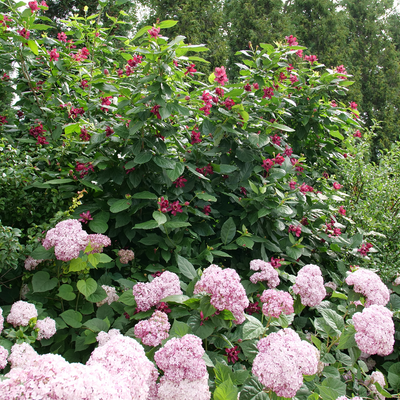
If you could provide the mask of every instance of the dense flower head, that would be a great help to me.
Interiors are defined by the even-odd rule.
[[[102,305],[106,303],[109,305],[110,305],[114,302],[118,301],[119,297],[116,292],[116,288],[111,286],[105,285],[100,286],[104,289],[107,295],[107,297],[99,302],[96,303],[97,307],[101,307]]]
[[[132,250],[128,250],[120,249],[118,252],[118,257],[119,255],[121,264],[128,264],[129,262],[130,261],[134,259],[134,253]]]
[[[15,327],[20,326],[28,326],[29,322],[32,318],[37,318],[38,314],[37,310],[34,304],[31,304],[21,300],[16,302],[12,305],[10,313],[7,317],[7,322],[11,324]]]
[[[267,281],[268,287],[270,288],[274,288],[279,285],[280,282],[278,273],[271,263],[259,259],[255,259],[250,262],[250,269],[256,271],[261,271],[254,274],[250,277],[250,281],[255,284],[260,281]]]
[[[341,214],[343,216],[347,215],[346,214],[346,211],[344,207],[342,206],[340,206],[338,211],[340,215]]]
[[[28,4],[30,8],[32,13],[35,11],[39,10],[38,4],[36,0],[33,1],[29,2],[28,3]]]
[[[240,348],[239,350],[237,345],[231,348],[225,348],[225,351],[228,361],[234,363],[239,360],[238,355],[240,352]]]
[[[264,290],[264,291],[260,299],[263,303],[262,311],[265,316],[270,317],[278,318],[283,313],[286,315],[292,314],[294,311],[293,305],[294,303],[292,296],[287,292],[282,291],[273,289]]]
[[[2,314],[3,312],[2,308],[0,306],[0,335],[4,327],[4,318]]]
[[[275,164],[274,160],[268,159],[267,159],[263,160],[263,162],[262,167],[264,168],[266,172],[270,172],[269,171]]]
[[[5,368],[7,364],[7,359],[9,354],[7,349],[0,345],[0,370]]]
[[[196,400],[209,400],[211,397],[211,393],[209,390],[208,380],[208,376],[203,377],[205,378],[191,381],[193,380],[184,379],[179,382],[176,382],[162,378],[158,387],[157,400],[186,400],[191,399],[195,397]]]
[[[145,283],[139,282],[133,288],[133,292],[137,305],[138,311],[146,311],[157,304],[165,297],[172,295],[182,294],[179,278],[176,274],[165,270],[160,276],[153,279],[153,281]]]
[[[176,185],[175,186],[177,189],[178,187],[182,188],[184,187],[186,182],[187,182],[187,179],[186,179],[182,176],[179,177],[172,183]]]
[[[382,282],[381,278],[374,272],[367,269],[360,268],[350,274],[345,280],[348,285],[354,285],[353,290],[358,293],[361,293],[366,299],[365,307],[368,307],[374,304],[379,305],[385,306],[389,302],[390,298],[390,294],[389,290],[386,285]]]
[[[306,306],[314,307],[320,304],[326,295],[326,288],[325,290],[323,279],[320,268],[317,265],[309,264],[301,268],[296,278],[296,282],[292,289],[295,294],[300,294],[301,299],[301,303]]]
[[[193,145],[197,143],[201,143],[201,135],[199,131],[195,128],[196,129],[192,130],[191,137],[191,144]]]
[[[88,241],[87,245],[91,245],[89,246],[92,248],[85,252],[88,254],[101,253],[103,252],[103,248],[111,245],[111,240],[108,236],[100,234],[92,234],[88,235]]]
[[[377,354],[381,356],[385,356],[390,354],[393,352],[395,328],[392,317],[393,313],[382,305],[373,304],[369,307],[363,309],[362,313],[358,312],[353,315],[352,320],[356,331],[355,340],[360,350],[369,354]]]
[[[300,237],[301,235],[302,229],[301,225],[296,225],[298,226],[292,225],[290,225],[289,228],[289,233],[293,233],[296,237]]]
[[[333,188],[336,190],[338,190],[343,186],[337,182],[335,182],[333,184]]]
[[[279,396],[293,398],[303,383],[303,375],[312,375],[316,373],[319,359],[318,352],[312,345],[305,341],[302,341],[297,333],[291,329],[284,329],[277,332],[273,332],[266,337],[260,340],[257,345],[259,352],[254,361],[252,371],[266,388],[272,390]]]
[[[46,339],[48,339],[52,337],[56,332],[56,321],[50,317],[46,317],[46,318],[42,320],[38,320],[35,326],[35,328],[39,329],[37,340]]]
[[[281,146],[281,137],[279,135],[275,134],[274,135],[270,137],[270,138],[272,142],[273,143],[278,146]]]
[[[154,359],[158,367],[164,371],[164,379],[178,383],[183,379],[187,379],[191,381],[202,379],[207,373],[206,365],[202,357],[205,351],[202,346],[202,342],[200,338],[192,334],[188,334],[180,338],[173,338],[167,342],[164,346],[154,354]]]
[[[368,253],[373,246],[372,244],[367,242],[367,243],[361,245],[359,249],[356,250],[363,256],[367,256]]]
[[[33,259],[31,256],[28,256],[25,261],[24,264],[25,269],[29,271],[33,270],[43,261],[42,259],[38,260]]]
[[[67,34],[66,36],[65,32],[61,32],[57,34],[57,39],[62,42],[66,43],[67,41]]]
[[[210,303],[218,310],[221,311],[225,309],[231,311],[235,318],[235,323],[240,324],[245,320],[244,309],[250,304],[244,288],[240,281],[240,277],[236,271],[230,268],[223,269],[213,264],[204,270],[200,280],[196,283],[193,294],[206,293],[211,295]]]
[[[214,73],[215,77],[215,81],[223,86],[224,86],[227,81],[228,83],[228,80],[224,66],[219,67],[216,67]]]
[[[385,400],[385,397],[381,394],[378,391],[374,383],[378,383],[382,388],[384,388],[386,384],[384,375],[379,371],[375,371],[370,375],[371,381],[369,387],[369,388],[373,394],[374,392],[375,398],[379,398],[381,400]]]
[[[135,336],[141,339],[143,344],[150,346],[156,346],[160,345],[162,341],[168,338],[171,325],[168,321],[168,317],[167,314],[158,310],[155,310],[151,318],[147,320],[143,320],[137,323],[134,328]]]

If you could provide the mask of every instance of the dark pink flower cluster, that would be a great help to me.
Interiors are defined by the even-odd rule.
[[[226,310],[224,309],[231,311],[235,318],[235,323],[240,324],[244,322],[245,318],[244,309],[250,305],[244,288],[240,281],[240,277],[235,270],[228,268],[223,269],[214,264],[205,269],[201,278],[195,285],[194,294],[205,293],[211,295],[210,303],[219,311]]]
[[[297,38],[292,35],[288,36],[285,36],[286,42],[287,40],[287,45],[290,46],[296,46],[298,45]]]
[[[67,34],[66,36],[65,32],[62,32],[57,34],[57,39],[62,42],[67,43]]]
[[[101,97],[101,110],[107,112],[108,110],[108,108],[102,106],[108,106],[112,104],[112,96],[109,96],[105,97]]]
[[[290,80],[292,84],[293,84],[299,81],[298,77],[296,75],[290,74]]]
[[[6,116],[1,116],[0,114],[0,124],[5,124],[9,122],[6,120]]]
[[[20,33],[18,34],[28,40],[30,35],[30,32],[25,29],[24,27],[23,29],[22,29],[16,32]]]
[[[133,292],[136,302],[138,311],[146,311],[160,302],[164,298],[168,296],[182,294],[179,278],[176,274],[165,270],[160,276],[155,278],[150,282],[145,283],[139,282],[133,288]]]
[[[203,107],[199,108],[199,110],[204,112],[205,115],[209,115],[210,114],[210,110],[212,107],[212,96],[211,94],[204,91],[201,97],[201,98],[203,102]]]
[[[279,135],[275,134],[274,135],[270,137],[270,138],[272,142],[273,143],[278,146],[281,146],[281,137]]]
[[[303,375],[312,375],[316,373],[319,360],[319,353],[310,343],[301,340],[300,336],[296,332],[291,329],[284,329],[277,332],[270,333],[267,337],[260,340],[257,345],[259,352],[253,363],[252,372],[266,388],[272,390],[279,396],[289,398],[293,398],[303,383]]]
[[[28,3],[28,4],[30,8],[32,13],[35,13],[33,12],[39,10],[38,4],[36,0],[33,1],[29,2]]]
[[[182,176],[179,177],[172,183],[176,185],[175,186],[177,189],[178,187],[182,188],[184,187],[186,182],[187,182],[187,179],[186,179]]]
[[[356,130],[356,131],[353,135],[353,137],[356,137],[361,138],[362,136],[361,132],[359,131],[361,130]]]
[[[142,58],[144,58],[140,55],[134,55],[133,58],[128,60],[127,62],[129,66],[133,68],[137,66],[138,64],[142,63]]]
[[[285,260],[282,258],[283,259],[271,257],[270,264],[273,266],[271,267],[278,268],[282,266],[281,262]]]
[[[306,194],[308,192],[314,192],[314,188],[308,185],[303,182],[299,189],[302,194]]]
[[[154,105],[150,111],[152,113],[158,118],[156,119],[161,119],[161,114],[160,116],[159,110],[161,106],[159,105]]]
[[[153,38],[156,38],[160,36],[160,28],[152,27],[152,28],[148,30],[148,34]]]
[[[259,306],[259,302],[257,301],[253,303],[249,303],[249,305],[245,310],[246,314],[251,315],[255,313],[259,313],[261,311],[261,307]]]
[[[191,143],[192,145],[203,142],[202,141],[201,139],[201,135],[200,133],[197,129],[197,127],[195,127],[191,134]]]
[[[82,141],[90,141],[91,135],[90,135],[85,127],[83,127],[79,130],[81,131],[80,135],[79,135]]]
[[[317,61],[318,61],[318,60],[317,56],[313,55],[308,56],[307,54],[304,58],[305,60],[310,62],[312,64]]]
[[[224,66],[219,67],[216,67],[214,72],[215,76],[215,81],[223,86],[224,86],[227,81],[228,83],[228,80]]]
[[[107,126],[105,130],[106,136],[107,137],[111,136],[114,132],[113,128],[112,128],[109,126]]]
[[[88,81],[86,80],[82,80],[79,86],[83,89],[84,89],[89,86]]]
[[[279,275],[275,268],[273,267],[271,263],[264,261],[260,259],[255,259],[250,262],[250,269],[254,271],[261,271],[254,274],[250,277],[250,281],[255,284],[260,281],[267,281],[268,288],[274,288],[279,285],[280,280],[279,279]]]
[[[176,201],[171,203],[166,199],[163,198],[165,197],[161,197],[158,202],[159,208],[158,210],[163,213],[167,213],[167,212],[171,211],[171,214],[175,216],[178,212],[181,213],[183,212],[182,207],[179,202],[180,201]]]
[[[58,61],[58,60],[60,56],[56,49],[57,48],[53,48],[49,53],[50,57],[50,61],[56,61],[54,62]]]
[[[301,225],[296,225],[298,226],[292,225],[290,225],[289,228],[289,233],[293,233],[296,237],[300,237],[302,230]]]
[[[80,178],[82,178],[87,175],[90,171],[94,172],[94,170],[93,166],[91,162],[85,163],[76,162],[76,165],[75,170],[80,174]]]
[[[367,242],[367,243],[361,245],[361,247],[357,250],[361,255],[365,257],[373,246],[371,243]]]
[[[91,220],[93,220],[92,216],[91,215],[90,211],[87,211],[80,214],[80,218],[77,220],[80,222],[86,224]]]
[[[31,127],[29,130],[29,134],[35,138],[37,139],[37,144],[49,144],[49,142],[47,142],[45,135],[44,137],[44,132],[46,132],[46,131],[43,127],[42,123],[40,121],[37,126]]]
[[[70,54],[73,59],[78,62],[80,62],[83,60],[88,58],[90,54],[88,49],[85,46],[84,48],[77,50],[79,51],[75,54]],[[71,47],[73,47],[72,45]],[[74,47],[76,47],[75,45]]]
[[[196,171],[206,176],[209,174],[211,175],[214,174],[213,168],[211,164],[208,164],[207,166],[200,168],[196,168]]]
[[[274,92],[273,87],[267,87],[263,89],[264,93],[263,97],[261,98],[264,98],[269,97],[267,98],[271,99],[273,95],[274,97]]]
[[[239,350],[237,345],[231,348],[225,348],[225,351],[228,361],[234,363],[239,360],[238,354],[240,353],[240,348]]]
[[[74,108],[73,105],[69,111],[69,118],[76,119],[76,118],[78,115],[82,115],[86,112],[85,111],[83,107],[78,108]]]
[[[190,65],[186,67],[186,70],[184,74],[185,75],[191,74],[189,75],[193,76],[195,72],[196,72],[198,71],[194,68],[195,66],[195,64],[190,64]]]
[[[266,172],[270,172],[269,171],[275,164],[274,160],[270,159],[264,159],[263,162],[262,166],[265,170]]]
[[[340,206],[338,211],[340,215],[341,214],[343,216],[347,215],[346,214],[346,211],[344,207],[342,206]]]
[[[233,100],[228,97],[225,101],[222,102],[228,110],[232,110],[231,109],[235,104],[235,102]]]

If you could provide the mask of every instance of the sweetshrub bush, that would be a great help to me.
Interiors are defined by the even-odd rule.
[[[229,83],[223,65],[207,78],[196,70],[196,63],[206,62],[196,54],[208,50],[202,45],[186,45],[182,36],[169,40],[163,32],[177,21],[165,21],[140,29],[132,39],[110,36],[113,27],[123,22],[110,16],[112,28],[102,27],[103,2],[97,15],[70,18],[55,39],[45,35],[52,23],[45,15],[46,5],[33,2],[21,12],[22,3],[10,8],[0,27],[2,59],[16,59],[19,79],[2,81],[4,85],[17,85],[16,117],[2,116],[0,129],[13,155],[22,161],[15,166],[15,188],[7,187],[14,199],[26,195],[29,205],[18,213],[30,217],[12,219],[12,203],[4,213],[21,232],[26,256],[22,280],[13,269],[2,277],[13,290],[2,286],[2,313],[5,319],[1,340],[5,378],[0,387],[11,397],[60,393],[57,398],[69,398],[66,382],[54,383],[50,367],[77,376],[95,376],[101,370],[110,391],[122,365],[108,361],[106,353],[130,348],[126,365],[140,359],[146,375],[141,399],[213,398],[218,399],[264,399],[286,396],[302,399],[335,399],[341,396],[389,396],[399,391],[397,349],[393,347],[395,327],[387,305],[398,318],[399,295],[390,293],[377,275],[372,276],[382,300],[370,303],[375,295],[367,282],[353,290],[345,282],[350,264],[376,250],[359,233],[347,234],[342,184],[316,168],[322,158],[326,166],[342,157],[341,142],[359,129],[357,104],[343,105],[339,97],[351,83],[343,65],[331,70],[318,63],[291,35],[275,47],[266,44],[244,51],[238,82]],[[372,328],[373,341],[385,343],[360,359],[363,342],[355,334],[366,335],[362,322],[369,317],[388,328],[385,338]],[[29,356],[24,371],[19,371],[18,354],[25,350]],[[130,398],[134,385],[129,379],[120,398]],[[278,359],[276,346],[286,346],[287,358]],[[48,392],[28,392],[27,376],[35,387]],[[95,388],[102,383],[98,381],[77,386]],[[82,398],[94,398],[96,389],[90,389]],[[3,160],[3,179],[9,179],[7,167]],[[19,167],[25,162],[31,167],[30,173]],[[13,303],[21,297],[30,303]],[[132,338],[142,341],[144,350]]]

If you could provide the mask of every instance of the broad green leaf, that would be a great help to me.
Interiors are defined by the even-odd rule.
[[[252,240],[248,237],[243,236],[236,239],[236,242],[240,247],[252,249],[254,245],[254,241]]]
[[[191,329],[193,333],[194,334],[198,336],[202,339],[205,339],[211,335],[214,331],[215,326],[214,325],[210,320],[205,321],[201,321],[200,316],[200,315],[196,314],[198,315],[193,315],[189,318],[187,322]],[[202,325],[199,323],[203,322],[203,324]]]
[[[100,259],[101,255],[98,253],[94,253],[96,254],[88,254],[88,262],[94,267],[95,267],[100,263]]]
[[[67,179],[55,179],[44,182],[46,184],[52,184],[54,185],[68,183],[73,182],[73,180],[71,179],[65,178]]]
[[[180,321],[174,320],[171,329],[169,333],[170,337],[182,337],[187,334],[190,333],[191,330],[188,324],[185,323]]]
[[[232,241],[236,233],[236,226],[234,221],[232,217],[231,217],[222,225],[221,232],[221,238],[222,242],[226,245]]]
[[[276,129],[288,132],[292,132],[296,131],[294,129],[289,127],[285,125],[279,124],[275,122],[273,123],[272,123],[271,127],[275,128]]]
[[[92,303],[96,303],[99,302],[103,300],[107,297],[107,294],[105,290],[100,286],[96,284],[97,286],[95,292],[86,297],[86,300]]]
[[[136,34],[133,39],[134,40],[142,36],[149,30],[153,27],[151,26],[145,26],[139,30]]]
[[[127,199],[121,199],[116,201],[111,205],[110,210],[113,213],[118,213],[127,209],[132,205],[131,201]]]
[[[153,156],[153,161],[160,167],[167,170],[174,170],[176,165],[175,161],[169,159],[164,157],[159,156],[155,156],[154,158]]]
[[[334,311],[330,309],[325,309],[321,307],[317,309],[321,314],[322,315],[325,322],[336,332],[336,336],[340,336],[344,328],[344,322],[343,317]]]
[[[158,225],[163,225],[166,221],[167,223],[167,218],[165,214],[160,212],[161,211],[154,211],[152,215],[155,221],[157,221]]]
[[[164,225],[166,228],[173,229],[180,228],[184,227],[191,226],[191,224],[187,222],[179,221],[169,221],[164,224]]]
[[[182,163],[175,163],[174,169],[172,170],[166,170],[166,171],[167,176],[172,180],[170,181],[174,181],[177,179],[182,175],[184,171],[184,167]]]
[[[33,292],[44,292],[49,291],[53,289],[57,286],[58,282],[58,279],[54,277],[50,279],[50,275],[48,272],[44,271],[39,271],[34,274],[32,278],[32,282]]]
[[[97,284],[95,280],[91,278],[86,279],[88,280],[79,280],[77,283],[77,287],[80,293],[82,293],[87,299],[87,297],[95,292],[97,288]]]
[[[200,199],[210,202],[216,202],[217,200],[217,198],[212,195],[205,193],[196,193],[196,196]]]
[[[201,298],[200,305],[200,309],[203,313],[203,318],[205,318],[209,317],[214,314],[217,311],[215,307],[210,304],[210,297],[208,296],[204,296]]]
[[[182,304],[189,299],[189,297],[185,295],[171,295],[159,300],[162,302],[169,302],[173,303]]]
[[[80,258],[79,257],[70,261],[69,270],[69,272],[79,272],[87,268],[87,263]]]
[[[70,309],[60,314],[60,316],[64,321],[66,324],[74,328],[79,328],[83,325],[81,324],[82,318],[82,314],[76,311]]]
[[[396,393],[399,393],[400,389],[400,361],[396,363],[391,365],[389,369],[387,378],[391,387],[395,390]]]
[[[152,193],[147,191],[142,191],[144,192],[139,192],[132,195],[132,198],[135,199],[143,199],[156,200],[157,198],[157,196],[156,195]]]
[[[239,400],[269,400],[268,394],[264,391],[264,387],[258,380],[255,376],[250,376],[244,383],[242,388],[240,394]]]
[[[95,220],[90,221],[89,224],[90,229],[94,232],[100,234],[104,234],[108,229],[109,228],[107,223],[103,221],[94,219]]]
[[[28,45],[32,52],[36,55],[38,55],[38,46],[36,42],[37,41],[32,40],[28,40]]]
[[[338,349],[342,350],[343,349],[348,349],[352,347],[356,347],[357,345],[355,341],[355,333],[356,333],[355,329],[353,325],[348,326],[341,335],[340,338],[337,348]]]
[[[75,299],[76,297],[75,293],[73,292],[73,288],[72,286],[67,284],[64,284],[60,286],[59,289],[57,296],[58,296],[67,301],[71,301]]]
[[[218,386],[214,392],[214,395],[213,399],[216,400],[237,400],[238,393],[238,389],[232,382],[231,378],[229,376],[227,380],[226,380]]]
[[[181,256],[178,254],[176,254],[176,260],[180,271],[183,275],[191,280],[197,277],[197,274],[195,269],[191,263],[185,258]]]
[[[131,289],[126,291],[125,290],[119,298],[118,301],[129,306],[135,306],[136,304],[135,298]]]
[[[159,28],[164,29],[169,28],[174,26],[179,22],[176,20],[164,20],[166,21],[161,21],[158,26]]]
[[[336,378],[329,377],[324,380],[321,385],[317,385],[318,388],[323,399],[330,400],[336,400],[338,397],[347,395],[346,394],[346,384],[339,379],[334,379]]]
[[[135,157],[134,161],[138,164],[144,164],[150,161],[152,158],[153,157],[151,153],[147,151],[145,151],[140,153]]]
[[[253,339],[258,338],[262,335],[265,329],[262,323],[256,318],[252,316],[248,315],[246,315],[246,320],[242,327],[243,331],[243,340],[249,340]]]
[[[83,324],[84,326],[85,327],[94,332],[98,332],[102,331],[107,332],[110,326],[109,325],[107,322],[101,319],[97,318],[94,318],[87,321]]]
[[[35,259],[35,260],[46,259],[50,259],[53,257],[54,253],[54,249],[52,248],[48,250],[46,250],[41,244],[31,253],[31,257]]]
[[[153,229],[158,227],[159,226],[157,222],[158,221],[152,220],[148,221],[143,223],[137,224],[132,228],[135,229]]]

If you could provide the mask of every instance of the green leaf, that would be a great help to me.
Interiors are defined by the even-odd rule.
[[[388,375],[387,378],[391,387],[395,390],[396,393],[399,393],[400,389],[400,363],[398,362],[391,365],[388,371]]]
[[[243,328],[243,340],[249,340],[253,339],[258,338],[263,334],[265,328],[264,327],[262,323],[256,318],[252,316],[248,315],[246,315],[246,320],[247,320],[243,325],[242,330]]]
[[[67,284],[64,284],[60,286],[59,289],[57,296],[58,296],[67,301],[71,301],[75,299],[76,297],[75,293],[73,292],[73,288],[72,286]]]
[[[240,392],[239,400],[268,400],[269,398],[268,394],[264,391],[264,387],[258,380],[256,376],[250,376],[245,382]]]
[[[232,217],[231,217],[222,225],[221,232],[221,238],[222,242],[226,245],[232,241],[236,233],[236,226],[234,221]]]
[[[44,292],[49,291],[56,287],[58,283],[58,279],[54,277],[50,280],[50,275],[48,272],[44,271],[39,271],[34,274],[32,278],[32,282],[33,292]]]
[[[166,20],[161,22],[160,22],[158,26],[159,28],[164,29],[169,28],[174,26],[179,22],[176,20]]]
[[[32,52],[36,55],[38,55],[38,46],[36,42],[37,41],[32,40],[28,40],[28,45]]]
[[[210,304],[210,297],[208,296],[204,296],[201,298],[200,305],[200,309],[203,313],[203,318],[207,318],[214,314],[217,311],[215,307]]]
[[[111,205],[110,210],[113,213],[118,213],[127,209],[131,206],[132,202],[126,199],[121,199],[116,201]]]
[[[118,301],[126,305],[131,306],[135,306],[136,304],[135,298],[131,289],[126,291],[125,290],[119,298]]]
[[[176,260],[180,271],[183,275],[191,280],[197,277],[197,274],[195,269],[191,263],[185,258],[181,256],[178,254],[176,254]]]
[[[188,324],[185,323],[180,321],[174,320],[171,329],[169,333],[170,337],[182,337],[187,334],[190,333],[191,330]]]
[[[79,257],[76,259],[74,259],[70,261],[69,270],[69,272],[79,272],[87,268],[87,263],[80,258]]]
[[[254,245],[254,241],[252,240],[248,237],[243,236],[236,239],[236,242],[240,247],[252,249]]]
[[[143,199],[156,200],[157,198],[157,196],[156,195],[152,193],[147,191],[142,191],[144,192],[139,192],[132,195],[132,198],[135,199]]]
[[[180,228],[184,227],[191,226],[191,224],[187,222],[179,221],[169,221],[164,224],[164,225],[166,228],[173,229]]]
[[[160,167],[167,170],[174,170],[176,165],[175,161],[169,159],[164,157],[159,156],[155,156],[154,158],[153,156],[153,161]]]
[[[339,133],[341,132],[335,131],[329,131],[330,135],[333,137],[337,138],[341,140],[344,140],[344,138],[342,134]]]
[[[211,73],[208,78],[208,80],[210,84],[214,84],[215,78],[215,74],[213,73]]]
[[[317,385],[318,388],[323,399],[324,400],[336,400],[338,397],[347,395],[346,394],[346,384],[339,379],[335,379],[335,378],[330,377],[325,379],[322,383],[322,385]]]
[[[182,304],[189,299],[189,297],[185,295],[170,295],[160,300],[160,301],[165,302],[169,302],[173,303]]]
[[[347,349],[351,348],[352,347],[357,347],[357,345],[355,341],[355,333],[356,333],[355,329],[353,325],[350,325],[350,326],[346,328],[340,337],[339,343],[337,347],[338,350]]]
[[[82,314],[76,311],[70,309],[60,314],[60,316],[64,321],[66,324],[74,328],[79,328],[83,325],[81,324],[82,318]]]
[[[77,283],[77,287],[80,293],[82,293],[85,297],[86,298],[95,292],[97,288],[97,284],[95,280],[91,278],[86,279],[88,280],[79,280]]]
[[[230,377],[228,377],[228,379],[218,386],[214,392],[213,400],[237,400],[238,390],[238,389],[235,385],[234,386]]]
[[[153,157],[151,153],[147,151],[143,151],[145,152],[141,152],[135,157],[134,161],[138,164],[143,164],[149,162],[152,158]]]
[[[164,214],[159,211],[154,211],[152,215],[155,221],[157,221],[158,226],[159,225],[163,225],[166,221],[167,223],[167,218],[165,214]]]
[[[294,129],[289,127],[285,125],[279,124],[275,122],[273,123],[272,123],[271,127],[275,128],[276,129],[288,132],[292,132],[296,131]]]
[[[47,250],[41,245],[40,245],[31,253],[31,257],[35,259],[35,260],[46,259],[51,259],[54,254],[54,250],[52,249]]]
[[[212,195],[210,195],[206,193],[196,193],[196,195],[199,199],[204,200],[210,202],[216,202],[217,200],[217,198]]]
[[[205,321],[204,320],[202,325],[200,324],[201,322],[200,315],[194,315],[190,316],[187,322],[190,327],[191,327],[193,334],[198,335],[201,339],[205,339],[210,336],[213,332],[215,327],[214,324],[209,320]]]
[[[107,322],[101,319],[97,318],[93,318],[93,319],[86,321],[83,325],[93,332],[98,332],[102,331],[107,332],[110,326],[107,323]]]
[[[344,322],[343,318],[339,314],[332,310],[319,307],[318,310],[321,314],[322,315],[324,320],[335,332],[337,337],[339,337],[344,328]]]
[[[172,180],[170,181],[174,181],[182,175],[184,171],[184,168],[183,163],[175,163],[174,169],[172,170],[166,170],[166,172],[167,176]]]
[[[152,220],[148,221],[143,223],[137,224],[132,228],[135,229],[153,229],[158,227],[159,226],[157,222],[158,221]]]
[[[105,299],[107,296],[107,294],[105,290],[100,286],[96,283],[97,287],[94,293],[93,293],[86,297],[86,300],[92,303],[96,303],[101,301]]]

